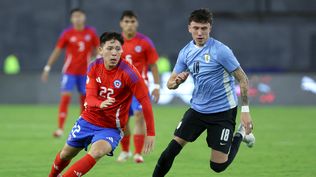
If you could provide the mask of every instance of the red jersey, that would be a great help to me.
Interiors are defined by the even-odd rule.
[[[124,37],[124,41],[122,58],[124,58],[135,66],[145,81],[148,81],[147,73],[149,64],[155,64],[159,57],[157,52],[152,41],[146,36],[140,33],[137,33],[133,38],[129,40]]]
[[[72,27],[69,28],[65,29],[58,40],[56,47],[61,48],[61,49],[66,48],[66,52],[65,61],[63,68],[63,73],[77,75],[86,75],[88,63],[90,59],[93,48],[97,48],[99,44],[99,39],[93,27],[86,27],[81,31],[76,30]]]
[[[155,135],[153,114],[147,87],[137,70],[134,66],[123,60],[119,62],[117,67],[111,70],[107,70],[104,65],[104,60],[101,58],[94,61],[89,65],[86,89],[86,102],[85,104],[86,108],[81,115],[84,119],[92,124],[103,127],[120,129],[124,128],[127,124],[132,97],[134,95],[142,105],[147,128],[147,135],[151,136]],[[108,107],[101,109],[99,105],[110,97],[116,101]]]

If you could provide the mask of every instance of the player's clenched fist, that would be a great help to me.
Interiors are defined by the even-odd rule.
[[[109,97],[109,98],[101,103],[100,106],[101,110],[103,108],[105,108],[111,105],[115,102],[115,98],[113,98]]]
[[[146,154],[148,154],[153,151],[155,142],[155,136],[146,136],[144,145],[143,152]]]
[[[175,80],[177,84],[181,84],[182,83],[188,78],[189,74],[189,72],[180,72],[182,73],[178,74]]]

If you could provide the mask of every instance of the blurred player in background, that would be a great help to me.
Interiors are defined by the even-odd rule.
[[[166,175],[170,169],[176,156],[180,153],[181,149],[189,142],[193,142],[207,129],[207,136],[206,141],[211,149],[210,168],[216,172],[222,172],[231,164],[237,153],[241,142],[244,141],[250,148],[253,144],[255,139],[252,133],[252,120],[249,112],[248,91],[248,81],[247,77],[233,53],[226,45],[210,37],[212,25],[212,15],[207,9],[200,9],[192,12],[190,16],[188,29],[192,36],[193,40],[180,51],[174,70],[168,81],[167,85],[169,89],[177,89],[187,78],[191,74],[194,80],[194,89],[191,101],[191,108],[187,110],[175,131],[174,138],[161,155],[154,171],[153,177],[162,177]],[[238,101],[235,89],[234,78],[240,83],[241,93],[241,124],[233,137],[233,134],[235,129]]]
[[[134,65],[142,76],[148,87],[148,81],[147,72],[149,67],[152,72],[154,80],[154,90],[151,92],[154,102],[158,102],[160,94],[160,85],[158,69],[156,63],[159,57],[157,52],[152,41],[146,36],[138,32],[137,33],[138,25],[138,21],[137,17],[134,12],[129,10],[123,12],[120,21],[120,25],[124,39],[123,51],[122,58]],[[141,104],[137,100],[134,96],[133,98],[130,112],[130,116],[135,115],[135,120],[134,137],[133,135],[135,149],[134,154],[134,161],[137,163],[142,163],[144,160],[141,153],[144,145],[145,129],[144,117]],[[119,156],[117,160],[120,162],[124,162],[132,155],[129,149],[130,141],[130,135],[131,133],[130,128],[128,123],[126,129],[124,133],[124,137],[121,142],[122,147],[122,151]]]
[[[72,92],[75,86],[80,94],[80,99],[81,113],[84,108],[83,104],[85,99],[85,87],[87,67],[92,55],[96,55],[96,50],[99,44],[99,40],[94,28],[85,25],[86,19],[85,12],[81,9],[73,9],[70,14],[72,26],[64,30],[59,38],[56,46],[49,58],[47,63],[43,70],[42,77],[42,82],[47,82],[50,70],[53,64],[56,62],[64,48],[66,49],[65,62],[62,71],[63,75],[61,83],[61,98],[59,107],[58,122],[58,129],[52,134],[56,137],[59,137],[63,135],[64,126],[68,111],[68,107],[71,100]]]
[[[70,162],[72,158],[76,156],[83,148],[87,148],[88,144],[92,144],[88,153],[82,158],[73,164],[62,176],[65,177],[79,177],[87,173],[96,163],[100,159],[105,155],[113,156],[113,152],[119,143],[123,135],[122,128],[126,126],[128,119],[129,109],[134,95],[143,107],[147,129],[147,134],[144,147],[144,152],[148,153],[153,150],[155,131],[153,114],[148,91],[147,86],[135,67],[124,60],[121,60],[122,48],[124,41],[122,36],[117,33],[104,33],[100,38],[101,44],[99,51],[102,58],[95,60],[89,65],[87,82],[86,87],[87,93],[86,104],[86,108],[82,113],[69,135],[67,142],[64,147],[57,155],[51,170],[49,177],[57,177]]]

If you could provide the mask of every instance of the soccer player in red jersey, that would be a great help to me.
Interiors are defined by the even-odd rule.
[[[86,174],[95,164],[95,163],[105,155],[112,156],[115,149],[119,143],[123,135],[122,128],[126,126],[128,119],[129,110],[133,94],[142,105],[147,129],[147,135],[145,141],[144,150],[145,154],[151,152],[153,148],[155,132],[153,114],[147,87],[143,79],[134,66],[121,59],[122,47],[124,41],[121,35],[117,33],[104,33],[100,38],[101,44],[99,51],[102,58],[95,60],[89,65],[87,82],[86,87],[87,94],[85,104],[86,108],[82,113],[69,135],[67,142],[61,151],[57,155],[48,177],[57,177],[70,162],[70,160],[80,152],[83,148],[87,149],[88,144],[92,144],[90,149],[86,155],[72,165],[62,176],[65,177],[77,177]]]
[[[96,50],[99,44],[99,40],[94,28],[85,25],[86,18],[84,10],[79,9],[73,9],[71,12],[71,18],[72,26],[64,30],[60,37],[54,50],[50,56],[42,74],[42,81],[47,82],[49,74],[51,67],[56,61],[59,57],[61,53],[64,48],[66,49],[66,54],[64,66],[62,71],[63,75],[61,83],[61,98],[59,107],[58,124],[58,129],[52,134],[56,137],[59,137],[63,135],[64,125],[68,110],[68,106],[70,102],[72,92],[75,86],[78,90],[80,94],[80,99],[81,111],[82,113],[85,96],[85,87],[87,67],[89,60],[90,62],[91,55],[96,55]]]
[[[142,76],[146,84],[148,84],[148,80],[147,73],[149,67],[152,72],[155,84],[154,89],[152,92],[152,97],[157,104],[160,95],[159,91],[160,87],[159,75],[156,63],[158,59],[158,55],[153,43],[148,37],[142,34],[137,32],[138,24],[137,16],[131,11],[128,10],[123,12],[120,21],[120,26],[122,30],[122,34],[124,38],[123,52],[122,57],[134,65]],[[141,104],[137,100],[134,96],[133,99],[130,112],[130,116],[135,115],[135,120],[134,137],[133,135],[135,149],[134,154],[134,161],[137,163],[142,163],[144,160],[142,156],[142,149],[144,144],[145,130],[146,129],[144,121],[144,117]],[[129,152],[130,136],[130,129],[128,123],[126,128],[125,135],[121,142],[122,147],[122,151],[119,156],[117,160],[120,162],[124,162],[133,155]]]

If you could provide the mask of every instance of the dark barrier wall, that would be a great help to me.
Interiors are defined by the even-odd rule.
[[[140,31],[146,34],[152,38],[160,54],[168,55],[173,64],[179,50],[190,40],[190,36],[187,32],[187,18],[191,10],[202,7],[207,7],[215,12],[215,21],[212,35],[231,47],[242,64],[249,71],[315,71],[316,65],[315,59],[316,43],[316,1],[310,0],[185,0],[161,0],[157,1],[145,0],[60,0],[0,0],[0,67],[2,68],[4,58],[10,54],[16,54],[20,60],[22,71],[29,72],[41,70],[55,44],[57,38],[61,32],[67,25],[69,8],[80,6],[87,11],[89,24],[95,26],[99,33],[109,30],[119,30],[118,23],[122,10],[129,9],[135,10],[140,20]],[[60,71],[62,60],[60,60],[53,70]]]
[[[316,74],[266,74],[262,75],[249,75],[250,87],[248,92],[249,94],[251,105],[316,105]],[[11,76],[0,76],[1,83],[0,86],[0,104],[17,104],[35,103],[39,104],[52,103],[59,103],[60,74],[56,74],[52,75],[48,83],[44,84],[40,82],[39,75],[31,74],[23,74],[25,75]],[[167,89],[166,84],[167,81],[170,76],[170,73],[164,73],[161,77],[161,95],[159,104],[178,104],[189,103],[193,89],[193,80],[189,77],[187,81],[176,90],[171,90]],[[77,94],[75,94],[73,98],[73,102],[78,102]],[[238,84],[236,88],[238,96],[240,92]],[[152,81],[152,77],[150,77],[150,81]]]

